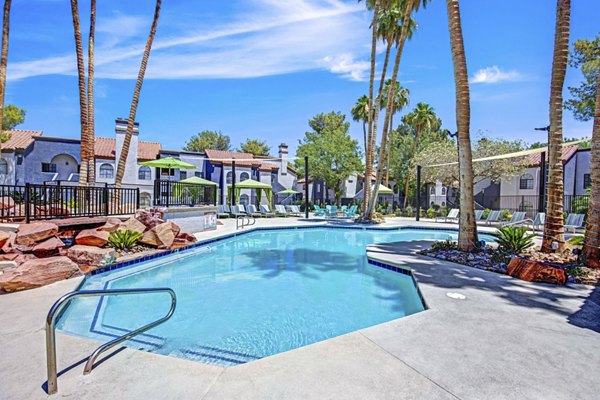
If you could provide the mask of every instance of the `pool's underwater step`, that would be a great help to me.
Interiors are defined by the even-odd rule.
[[[173,314],[176,307],[177,301],[175,292],[170,288],[137,288],[133,289],[116,289],[82,290],[74,291],[66,294],[56,301],[49,311],[46,320],[46,343],[47,365],[47,393],[51,395],[58,392],[57,381],[56,342],[55,332],[56,322],[61,313],[74,298],[89,297],[97,297],[130,295],[141,294],[168,293],[171,298],[171,305],[167,314],[161,318],[132,331],[129,331],[100,346],[91,354],[86,363],[84,369],[84,374],[90,373],[98,356],[116,345],[133,338],[167,321]],[[113,327],[111,328],[119,330],[120,328]],[[111,334],[108,336],[115,336]]]

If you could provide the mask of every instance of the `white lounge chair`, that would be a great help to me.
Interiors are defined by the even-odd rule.
[[[292,205],[288,206],[288,214],[295,216],[301,216],[302,214],[302,213],[297,205]]]
[[[532,226],[534,233],[538,227],[543,227],[543,226],[545,223],[545,213],[537,213],[532,223]]]
[[[217,208],[217,217],[220,218],[229,218],[230,216],[230,214],[228,210],[227,212],[224,205],[218,205]]]
[[[526,212],[514,212],[510,221],[500,223],[501,226],[511,226],[523,224],[528,221],[531,222],[532,220],[526,218]]]
[[[451,220],[458,220],[459,210],[460,209],[451,209],[448,214],[448,215],[444,217],[440,216],[441,217],[436,217],[435,220],[437,223],[438,219],[442,219],[445,221],[443,222],[448,222],[449,218]]]
[[[485,221],[486,224],[490,224],[499,222],[501,214],[501,211],[497,210],[491,210],[486,220]]]
[[[566,221],[564,225],[565,230],[570,229],[572,229],[573,233],[575,233],[577,229],[583,229],[584,227],[584,221],[585,215],[583,214],[569,214]]]
[[[275,205],[275,213],[278,215],[287,217],[289,215],[287,211],[286,210],[284,205]]]
[[[248,205],[246,210],[248,215],[250,215],[254,217],[259,216],[263,215],[262,214],[258,212],[258,211],[254,205]]]
[[[274,217],[276,214],[270,210],[268,206],[263,204],[262,203],[259,207],[261,215],[265,216],[266,217]]]
[[[243,205],[236,205],[231,207],[231,215],[235,216],[236,217],[242,215],[247,215],[247,214]]]

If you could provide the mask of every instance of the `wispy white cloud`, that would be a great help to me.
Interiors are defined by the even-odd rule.
[[[369,40],[368,21],[364,21],[364,5],[340,0],[252,0],[242,14],[229,17],[229,22],[199,30],[197,20],[193,26],[183,26],[180,22],[165,18],[159,22],[157,38],[153,47],[147,74],[148,78],[172,79],[185,78],[236,78],[257,77],[308,70],[325,69],[343,78],[358,81],[363,80],[369,66],[367,62],[355,57],[357,53],[364,54],[363,47]],[[97,78],[135,79],[150,22],[150,16],[117,15],[110,21],[99,23],[96,44],[96,74]],[[34,76],[53,74],[72,75],[76,73],[74,55],[69,53],[57,57],[9,63],[8,79],[21,79]],[[125,25],[127,30],[118,29]]]
[[[525,75],[517,71],[512,70],[510,71],[505,71],[501,70],[498,66],[493,66],[489,67],[483,68],[475,72],[475,74],[471,76],[470,83],[477,84],[475,83],[491,84],[503,82],[512,82],[521,81],[525,79]]]

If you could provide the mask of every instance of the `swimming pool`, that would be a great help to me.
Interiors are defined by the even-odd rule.
[[[176,312],[169,321],[127,342],[127,346],[162,354],[191,359],[222,366],[236,365],[303,346],[422,311],[424,306],[411,275],[385,269],[367,262],[365,248],[367,244],[397,241],[456,238],[458,232],[435,230],[369,230],[330,228],[260,230],[216,242],[174,255],[124,268],[87,277],[80,289],[170,287],[176,292],[178,301]],[[60,320],[57,328],[66,333],[106,341],[145,324],[165,314],[170,306],[169,296],[160,294],[146,294],[137,296],[74,299]]]

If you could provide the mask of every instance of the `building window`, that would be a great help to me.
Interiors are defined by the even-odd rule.
[[[8,175],[8,164],[6,160],[2,159],[0,159],[0,175]]]
[[[144,166],[143,166],[139,168],[138,175],[138,179],[141,180],[151,180],[151,171],[150,167]]]
[[[519,188],[522,189],[533,189],[533,176],[530,174],[524,174],[520,176],[520,181]]]
[[[52,163],[42,163],[42,172],[47,172],[54,173],[57,171],[56,164]]]
[[[446,188],[444,187],[442,187],[441,192],[441,193],[444,197],[446,194]]]
[[[202,178],[202,172],[198,171],[197,170],[194,174],[195,178],[196,177]]]
[[[186,179],[187,177],[187,171],[180,171],[180,180]]]
[[[228,171],[230,172],[227,172],[226,177],[226,183],[228,184],[232,184],[232,179],[233,175],[232,171]]]
[[[161,171],[161,176],[174,176],[175,174],[175,170],[170,168],[162,168]]]
[[[114,169],[112,165],[105,163],[100,166],[100,178],[111,179],[114,177]]]
[[[430,189],[430,195],[433,195],[431,196],[435,195],[435,188],[433,185]]]
[[[590,174],[584,174],[583,179],[583,185],[584,189],[586,189],[592,185],[591,180],[591,178]]]
[[[247,172],[243,172],[240,177],[240,181],[243,181],[249,179],[250,176],[249,175]]]

